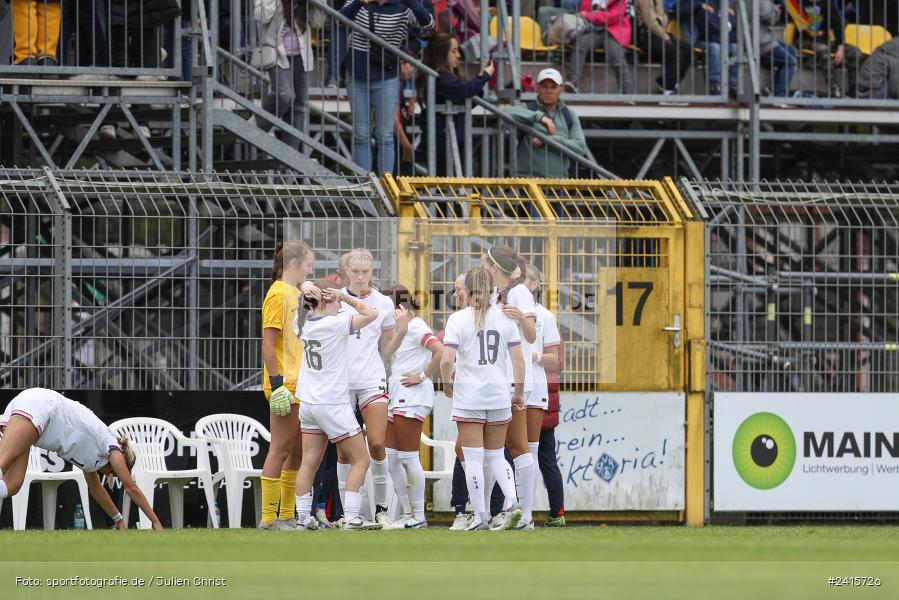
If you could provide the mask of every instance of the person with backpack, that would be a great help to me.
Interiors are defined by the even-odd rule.
[[[546,131],[553,139],[572,151],[582,156],[587,154],[587,143],[578,117],[561,99],[563,79],[558,70],[550,68],[540,71],[537,78],[537,99],[507,109],[507,114],[520,122]],[[577,174],[571,172],[572,160],[555,149],[548,148],[541,139],[535,136],[528,139],[526,136],[519,140],[517,153],[518,175],[522,177],[567,178]]]

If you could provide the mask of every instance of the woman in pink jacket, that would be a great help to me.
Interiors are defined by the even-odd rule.
[[[634,90],[633,72],[627,62],[625,48],[632,43],[632,25],[627,13],[627,0],[581,0],[580,15],[594,25],[592,29],[575,38],[575,45],[571,53],[571,59],[565,67],[566,76],[565,89],[570,92],[577,92],[577,82],[588,56],[597,49],[604,48],[607,62],[616,70],[620,94],[632,94]]]

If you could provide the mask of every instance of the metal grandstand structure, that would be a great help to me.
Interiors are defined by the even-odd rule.
[[[312,36],[317,58],[309,75],[308,116],[300,129],[287,114],[279,118],[260,107],[271,86],[270,74],[250,66],[257,38],[251,3],[185,0],[180,17],[139,32],[167,49],[165,61],[145,58],[122,65],[81,49],[95,32],[76,30],[61,41],[58,66],[0,65],[0,165],[27,167],[148,168],[159,170],[285,170],[317,176],[364,174],[352,158],[353,120],[345,88],[328,85],[337,50],[347,32],[370,39],[385,61],[411,60],[425,80],[425,96],[432,99],[435,72],[404,52],[384,45],[383,41],[318,0],[307,1],[323,20]],[[579,177],[645,177],[678,174],[692,178],[845,177],[847,169],[872,178],[888,177],[896,171],[892,145],[898,140],[899,100],[835,97],[828,86],[831,74],[802,51],[799,55],[801,72],[793,79],[799,97],[767,96],[774,77],[758,54],[758,0],[737,3],[721,0],[721,19],[733,8],[738,51],[730,58],[724,53],[720,71],[726,72],[728,59],[738,72],[738,90],[729,92],[725,76],[720,93],[709,86],[710,59],[706,48],[676,28],[688,20],[678,12],[669,19],[671,35],[696,48],[689,55],[689,69],[678,98],[663,97],[653,85],[667,51],[651,38],[641,47],[637,28],[628,55],[629,68],[636,74],[634,92],[625,95],[609,87],[614,74],[599,52],[590,54],[580,91],[563,97],[582,122],[593,156],[569,155]],[[448,174],[492,177],[518,174],[515,147],[529,136],[555,143],[528,126],[508,118],[502,107],[534,98],[521,82],[545,66],[566,65],[575,49],[533,50],[534,27],[515,2],[509,15],[502,6],[493,18],[485,0],[480,10],[480,29],[496,31],[497,85],[494,98],[476,98],[456,106],[425,102],[427,110],[414,110],[408,132],[419,146],[410,174],[436,174],[437,140],[422,133],[433,130],[437,120],[464,114],[464,139],[456,139],[453,127],[445,140]],[[855,43],[868,52],[899,26],[899,19],[888,0],[870,0],[859,4],[856,14],[839,16],[846,28],[855,27]],[[801,42],[809,34],[784,17],[775,34]],[[490,37],[481,35],[478,56],[489,56]],[[480,69],[476,57],[465,66],[470,77]],[[105,125],[117,128],[117,134],[100,135]],[[299,151],[288,142],[292,137],[301,140]],[[277,136],[258,125],[270,122]],[[115,36],[107,41],[111,52],[117,45]],[[866,25],[876,17],[882,25]]]
[[[281,175],[55,171],[45,169],[0,171],[0,299],[0,356],[0,381],[5,388],[43,387],[96,389],[229,390],[252,389],[261,384],[260,309],[270,275],[272,248],[283,239],[303,238],[320,249],[315,266],[318,277],[334,274],[340,253],[359,245],[375,249],[375,279],[385,282],[394,280],[389,205],[384,202],[378,181],[368,178],[345,179],[338,185],[312,185],[297,176]]]

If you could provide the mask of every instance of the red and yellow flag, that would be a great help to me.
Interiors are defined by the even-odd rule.
[[[800,31],[804,30],[810,26],[812,22],[812,20],[803,8],[800,0],[784,0],[788,14]]]

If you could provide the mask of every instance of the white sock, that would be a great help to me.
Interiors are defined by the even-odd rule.
[[[465,470],[470,502],[471,502],[474,512],[483,522],[487,522],[488,517],[485,505],[483,485],[484,473],[483,463],[484,459],[484,449],[481,447],[462,447],[463,454],[465,458],[466,465]]]
[[[495,485],[495,476],[491,468],[485,468],[484,481],[485,479],[484,500],[489,518],[491,511],[492,499],[492,495]],[[485,457],[484,464],[487,465],[486,454],[486,449],[485,451]]]
[[[397,454],[404,467],[405,472],[410,488],[408,492],[409,496],[409,502],[413,516],[417,520],[424,520],[424,505],[425,477],[423,468],[421,464],[418,451],[404,451]]]
[[[500,486],[505,498],[503,508],[507,508],[518,503],[513,469],[506,459],[503,447],[498,449],[488,449],[485,451],[486,461],[496,481]]]
[[[361,501],[361,505],[359,513],[365,521],[372,521],[373,517],[369,491],[369,486],[365,483],[363,483],[359,490]]]
[[[346,503],[344,506],[344,512],[345,522],[351,521],[359,516],[362,501],[360,492],[346,491],[345,493],[346,499]]]
[[[370,462],[370,466],[372,477],[374,501],[376,505],[386,508],[389,500],[389,483],[388,479],[389,467],[387,458],[379,461],[372,458]]]
[[[338,488],[341,504],[344,508],[344,513],[346,513],[346,501],[345,497],[346,485],[351,466],[349,463],[341,463],[337,462],[337,470]]]
[[[0,475],[0,499],[3,499],[8,497],[8,489],[7,485],[2,479],[2,475]]]
[[[521,521],[529,524],[532,520],[532,512],[535,489],[536,471],[536,465],[530,453],[527,453],[514,458],[514,463],[518,494],[520,499],[523,513]]]
[[[535,465],[538,465],[539,469],[538,455],[539,449],[539,441],[535,442],[529,442],[528,445],[530,454]],[[534,493],[536,496],[536,492],[538,483],[538,479],[536,476],[536,472],[535,470],[534,485]]]
[[[301,524],[311,514],[313,498],[312,490],[303,495],[296,495],[296,508],[298,517]]]
[[[407,517],[412,515],[407,489],[408,482],[405,468],[403,466],[402,461],[398,456],[397,450],[393,448],[386,449],[390,476],[402,512],[402,516]]]

